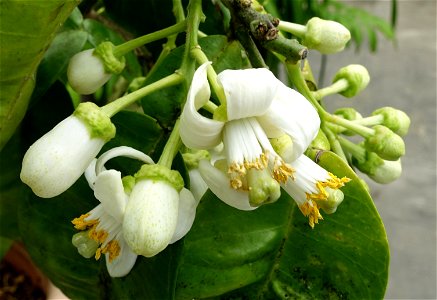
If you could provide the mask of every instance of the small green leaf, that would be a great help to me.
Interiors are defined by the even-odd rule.
[[[277,202],[249,212],[239,211],[222,203],[209,192],[204,196],[200,205],[193,228],[186,237],[183,259],[178,278],[177,293],[178,299],[204,298],[225,295],[221,298],[275,299],[280,298],[303,299],[336,299],[340,298],[361,299],[383,299],[387,282],[389,253],[387,240],[382,222],[368,193],[357,176],[340,158],[327,151],[320,156],[320,165],[340,177],[346,176],[352,179],[342,190],[345,195],[345,199],[335,214],[329,215],[322,212],[324,219],[312,230],[307,221],[290,197],[283,194]]]
[[[25,1],[12,0],[0,2],[0,37],[1,41],[0,54],[1,59],[0,64],[0,151],[12,135],[24,116],[35,84],[35,73],[46,49],[54,37],[56,32],[78,3],[78,1],[52,0],[48,1]]]

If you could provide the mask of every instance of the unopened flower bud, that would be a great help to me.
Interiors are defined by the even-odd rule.
[[[337,209],[337,207],[341,204],[344,199],[344,195],[342,191],[338,189],[332,189],[328,187],[324,188],[329,195],[327,199],[325,200],[316,201],[319,206],[323,209],[325,213],[330,214],[335,213]]]
[[[338,71],[334,77],[333,82],[340,81],[338,80],[345,79],[348,83],[348,87],[343,91],[339,93],[344,96],[349,98],[353,97],[359,93],[366,88],[370,80],[369,74],[367,70],[364,66],[356,64],[352,64],[342,68]]]
[[[352,163],[362,172],[368,175],[372,179],[376,182],[383,184],[389,183],[397,179],[401,176],[402,170],[401,160],[400,159],[393,161],[384,160],[375,153],[371,152],[366,152],[366,156],[365,160],[361,161],[354,158],[352,159]]]
[[[27,151],[23,159],[22,167],[20,175],[21,180],[30,187],[37,196],[44,198],[49,198],[54,197],[64,192],[75,183],[78,178],[82,175],[106,142],[115,136],[115,128],[110,119],[98,106],[93,103],[88,102],[80,104],[72,115],[62,121],[55,127],[35,142]]]
[[[356,120],[362,119],[362,115],[353,108],[349,107],[344,107],[346,108],[342,108],[335,110],[334,114],[347,120],[353,121]],[[344,128],[340,126],[336,125],[334,125],[333,131],[336,133],[341,133],[346,135],[351,136],[355,135],[355,132],[348,130],[344,130]]]
[[[401,136],[405,136],[408,132],[410,124],[410,119],[406,113],[400,110],[390,107],[384,107],[374,111],[371,115],[382,115],[384,119],[382,124],[390,129],[395,133]]]
[[[256,207],[265,204],[272,203],[279,199],[280,195],[281,195],[279,182],[275,181],[266,169],[260,170],[252,169],[248,171],[247,178],[249,189],[249,202],[251,206]]]
[[[364,145],[367,150],[371,152],[374,152],[383,159],[393,161],[395,161],[405,154],[405,145],[403,139],[388,128],[382,125],[377,125],[373,127],[375,131],[374,135],[366,139]]]
[[[134,253],[148,257],[152,257],[167,247],[173,237],[177,224],[179,204],[179,193],[182,189],[184,185],[182,177],[178,172],[159,165],[143,165],[139,172],[135,175],[136,183],[131,193],[127,204],[123,222],[123,231],[125,240]]]
[[[307,22],[306,27],[306,32],[302,40],[302,44],[306,46],[310,49],[314,49],[318,51],[323,54],[330,54],[342,51],[351,37],[349,30],[341,24],[337,22],[328,20],[324,20],[317,17],[313,17]]]
[[[331,149],[330,144],[328,139],[322,130],[319,130],[317,135],[316,137],[311,143],[309,147],[309,148],[313,148],[319,150],[329,150]]]
[[[69,64],[67,71],[68,80],[71,86],[77,93],[85,95],[91,94],[95,92],[109,80],[112,74],[119,74],[124,68],[125,64],[125,60],[123,57],[120,59],[115,57],[113,53],[113,44],[109,42],[104,42],[94,49],[89,49],[78,53],[71,58]]]

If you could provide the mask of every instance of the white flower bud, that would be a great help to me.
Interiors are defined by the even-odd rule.
[[[94,49],[90,49],[78,53],[71,58],[69,64],[67,72],[68,80],[71,86],[77,93],[85,95],[91,94],[104,85],[110,78],[112,74],[105,71],[105,67],[104,63],[100,57],[93,54]]]
[[[92,103],[82,103],[76,110],[74,114],[68,117],[39,139],[28,149],[23,159],[20,177],[22,181],[30,187],[37,196],[44,198],[49,198],[54,197],[62,193],[72,186],[75,182],[84,172],[101,149],[105,143],[115,135],[115,128],[108,117],[102,113],[98,107]]]

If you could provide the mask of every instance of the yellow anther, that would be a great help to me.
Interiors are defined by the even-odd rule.
[[[234,178],[230,180],[230,184],[232,188],[237,190],[238,189],[242,188],[242,184],[243,186],[241,179],[237,178]]]
[[[107,231],[101,230],[97,231],[95,227],[93,227],[89,232],[89,237],[97,242],[102,243],[107,239],[108,233]]]
[[[319,211],[317,204],[310,200],[299,206],[300,209],[304,216],[309,218],[309,224],[313,229],[316,223],[317,224],[318,224],[318,220],[323,220],[323,218]]]
[[[95,260],[99,260],[101,256],[102,253],[101,248],[97,248],[95,256]]]
[[[96,220],[85,220],[88,216],[89,218],[89,213],[81,215],[79,218],[76,218],[71,221],[75,228],[75,229],[80,230],[85,230],[90,227],[95,226],[100,221]]]
[[[331,173],[328,173],[330,177],[330,178],[325,181],[317,181],[316,186],[318,193],[306,193],[306,196],[307,200],[315,200],[317,201],[322,200],[327,200],[329,196],[329,194],[326,190],[325,188],[328,187],[332,189],[340,189],[338,188],[345,186],[343,185],[351,180],[350,178],[344,177],[340,179]]]
[[[294,179],[294,174],[295,170],[288,164],[286,163],[281,159],[277,157],[275,159],[273,170],[273,178],[280,183],[285,183],[290,177],[293,181]]]
[[[339,178],[337,177],[333,174],[329,172],[330,173],[328,173],[330,177],[327,181],[323,183],[325,187],[329,187],[333,189],[337,189],[344,186],[344,184],[352,180],[346,177]]]
[[[109,261],[112,262],[112,260],[118,257],[120,252],[120,248],[119,244],[117,240],[112,240],[100,251],[105,254],[108,253],[109,255]]]

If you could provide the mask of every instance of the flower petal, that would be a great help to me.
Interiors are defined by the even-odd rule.
[[[227,204],[235,208],[242,210],[253,210],[257,208],[250,206],[248,193],[231,188],[229,180],[222,172],[213,166],[206,160],[199,161],[199,170],[203,178],[213,193],[221,200]]]
[[[94,184],[94,194],[96,198],[100,201],[104,208],[106,212],[116,219],[120,224],[123,220],[123,216],[128,198],[127,194],[125,193],[121,178],[121,172],[114,170],[107,170],[100,173],[97,177]]]
[[[147,155],[142,152],[135,149],[131,147],[125,146],[118,146],[120,147],[115,147],[107,151],[101,155],[98,159],[96,163],[96,173],[97,175],[104,170],[104,164],[109,160],[116,157],[121,156],[136,159],[149,164],[154,164],[153,160]]]
[[[94,190],[94,183],[97,177],[96,172],[96,168],[95,168],[97,160],[98,159],[93,159],[93,160],[87,168],[84,173],[84,175],[90,187],[90,188]]]
[[[195,218],[196,210],[197,206],[199,202],[188,189],[184,188],[180,192],[179,206],[177,223],[175,231],[171,240],[169,244],[171,244],[177,241],[186,235],[191,228]]]
[[[270,138],[278,137],[279,131],[272,132],[271,128],[280,129],[289,135],[293,141],[294,153],[293,160],[300,156],[308,147],[317,134],[320,126],[320,119],[315,109],[303,95],[281,83],[276,95],[268,111],[261,117],[257,118]]]
[[[207,185],[201,176],[201,175],[198,169],[194,169],[188,170],[190,182],[190,190],[196,200],[199,201],[203,196],[206,191],[207,191],[208,187]]]
[[[210,61],[200,66],[196,71],[193,77],[192,82],[183,111],[181,115],[180,128],[180,135],[183,142],[187,147],[195,149],[209,149],[219,144],[221,140],[221,133],[224,123],[204,117],[197,110],[209,101],[210,95],[210,89],[207,78],[207,68],[210,64]]]
[[[119,235],[116,239],[120,248],[119,255],[110,262],[109,253],[105,255],[107,269],[110,276],[113,277],[122,277],[127,275],[133,267],[135,263],[138,255],[134,253],[129,247],[122,236],[121,231]]]
[[[279,81],[272,72],[264,68],[257,69],[233,70],[225,70],[218,75],[218,80],[224,88],[227,102],[227,112],[228,120],[233,120],[248,117],[261,115],[265,113],[271,104],[277,89]]]

